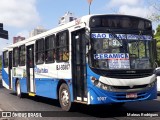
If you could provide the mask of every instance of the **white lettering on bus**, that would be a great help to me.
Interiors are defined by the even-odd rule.
[[[115,39],[113,38],[122,40],[124,39],[133,40],[152,40],[152,36],[148,35],[142,35],[128,34],[118,34],[104,33],[92,33],[91,36],[91,38],[108,38]]]
[[[94,54],[94,59],[129,59],[129,54],[128,53],[124,54],[126,53],[103,53],[99,54]]]

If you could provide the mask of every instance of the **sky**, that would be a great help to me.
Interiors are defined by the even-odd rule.
[[[3,29],[8,31],[9,35],[9,39],[7,40],[0,38],[0,55],[1,53],[3,48],[13,43],[13,37],[22,36],[28,38],[29,36],[29,32],[38,26],[41,26],[48,30],[57,27],[59,18],[64,15],[67,11],[71,12],[78,18],[82,16],[87,15],[89,12],[89,7],[88,0],[0,0],[0,23],[3,23]],[[134,15],[146,18],[152,14],[150,13],[154,11],[150,3],[150,1],[155,2],[159,0],[92,0],[91,8],[91,14],[123,14]],[[154,23],[154,28],[156,28],[157,23]]]

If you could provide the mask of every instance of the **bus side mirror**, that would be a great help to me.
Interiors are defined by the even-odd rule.
[[[158,76],[160,76],[160,68],[156,68],[155,74]]]
[[[155,30],[152,30],[153,36],[155,34]]]

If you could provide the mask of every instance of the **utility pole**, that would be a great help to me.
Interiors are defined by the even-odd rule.
[[[0,38],[8,39],[8,31],[4,30],[3,29],[3,25],[4,24],[0,23]]]
[[[89,8],[89,16],[90,14],[90,10],[91,4],[93,0],[88,0]]]

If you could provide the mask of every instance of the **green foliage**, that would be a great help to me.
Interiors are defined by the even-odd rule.
[[[158,37],[159,38],[160,36],[160,25],[158,25],[158,27],[156,29],[156,33],[154,37]],[[160,39],[159,39],[159,40],[160,40]]]
[[[156,39],[157,43],[157,58],[158,66],[160,66],[160,25],[158,25],[158,27],[156,29],[156,33],[154,37]]]

